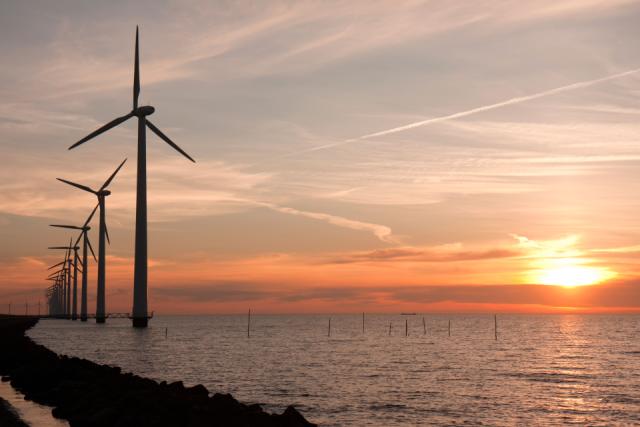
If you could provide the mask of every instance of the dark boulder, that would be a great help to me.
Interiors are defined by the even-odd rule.
[[[23,334],[38,321],[33,318],[0,316],[0,340],[3,344],[3,349],[0,353],[0,375],[4,381],[10,379],[12,386],[24,393],[26,398],[36,402],[54,407],[52,412],[55,417],[68,420],[71,427],[108,427],[117,426],[161,427],[168,426],[202,427],[221,426],[238,427],[261,426],[304,427],[313,426],[291,405],[281,414],[268,414],[258,404],[246,405],[239,402],[229,394],[216,393],[210,396],[209,390],[201,384],[186,388],[181,381],[170,383],[156,381],[129,373],[122,373],[119,367],[99,365],[90,361],[73,357],[59,356],[42,346],[36,344]]]

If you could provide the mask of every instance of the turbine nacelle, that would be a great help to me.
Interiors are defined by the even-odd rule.
[[[97,194],[98,197],[105,197],[110,195],[111,194],[110,190],[100,190]]]
[[[133,110],[131,114],[138,117],[144,117],[152,114],[155,112],[155,108],[151,106],[142,106]]]

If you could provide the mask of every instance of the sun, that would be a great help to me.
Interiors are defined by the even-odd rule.
[[[577,287],[597,284],[614,277],[616,273],[606,268],[579,265],[578,260],[567,260],[565,259],[561,266],[557,262],[549,266],[536,271],[534,275],[536,283],[547,285],[553,285],[567,287]]]
[[[568,287],[573,287],[597,284],[607,278],[606,271],[592,267],[570,266],[545,269],[538,273],[538,283],[546,285],[556,285]]]

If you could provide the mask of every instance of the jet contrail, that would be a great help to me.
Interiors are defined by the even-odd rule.
[[[401,126],[368,134],[358,137],[319,146],[299,152],[298,153],[317,151],[354,142],[396,133],[419,127],[443,122],[468,116],[475,114],[529,101],[569,91],[587,87],[608,81],[620,78],[640,72],[640,67],[632,70],[619,73],[596,79],[578,82],[564,86],[524,96],[512,98],[508,100],[471,109],[443,116],[428,119],[411,123]]]

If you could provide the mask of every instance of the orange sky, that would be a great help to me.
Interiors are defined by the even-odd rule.
[[[339,2],[330,7],[307,1],[227,5],[223,14],[215,3],[195,1],[176,12],[139,1],[119,11],[98,4],[67,8],[16,3],[0,5],[0,54],[7,65],[0,74],[0,313],[13,304],[42,301],[47,267],[61,258],[46,247],[66,243],[71,234],[48,226],[53,223],[81,224],[94,206],[94,197],[55,181],[56,176],[92,186],[101,184],[125,157],[129,160],[114,181],[107,202],[107,219],[112,242],[107,249],[107,311],[127,312],[131,307],[135,193],[136,130],[128,123],[70,152],[67,147],[95,128],[130,109],[134,25],[141,25],[141,103],[155,105],[154,122],[198,161],[191,165],[152,135],[148,136],[149,274],[150,309],[163,313],[289,312],[335,312],[468,311],[477,312],[639,312],[640,206],[640,58],[638,51],[640,4],[629,0],[537,1],[523,8],[520,1],[482,2]],[[94,303],[96,265],[90,264],[90,308]]]

